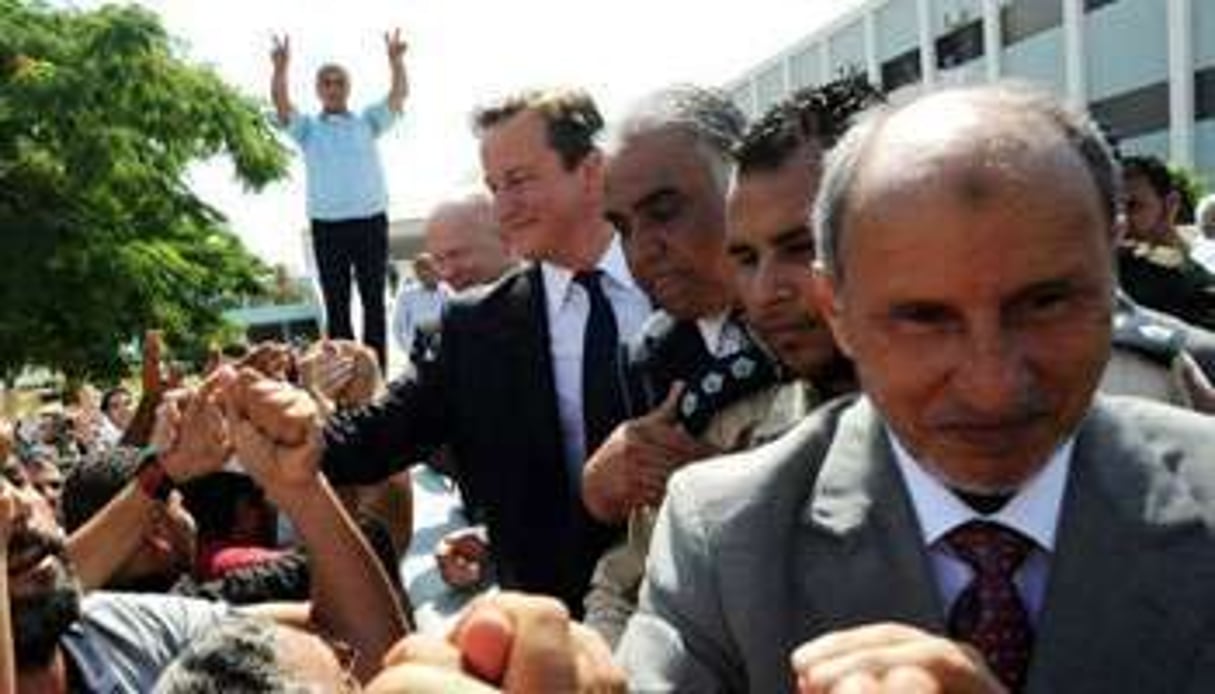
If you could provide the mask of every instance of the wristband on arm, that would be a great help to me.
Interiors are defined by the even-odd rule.
[[[141,491],[148,497],[154,500],[162,502],[167,501],[175,486],[160,460],[158,452],[155,448],[149,447],[140,454],[140,462],[135,475],[136,482]]]

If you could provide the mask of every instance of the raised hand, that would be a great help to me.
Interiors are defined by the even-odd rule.
[[[319,468],[321,449],[321,422],[317,405],[306,392],[289,384],[268,378],[255,370],[246,368],[241,371],[227,392],[226,410],[237,455],[245,468],[272,501],[282,507],[299,490],[311,491],[320,478]]]
[[[272,43],[271,58],[273,66],[277,70],[285,70],[288,66],[290,58],[290,40],[287,34],[272,36]]]
[[[228,424],[225,418],[222,400],[226,390],[235,379],[235,373],[230,368],[221,368],[214,372],[196,389],[179,389],[168,392],[158,408],[150,442],[160,451],[160,460],[169,476],[176,482],[181,482],[220,470],[232,451]]]
[[[281,380],[286,380],[295,368],[295,357],[290,347],[281,343],[268,341],[256,344],[237,364],[238,371],[247,367],[253,369],[270,378]]]
[[[161,331],[152,329],[145,332],[142,353],[141,384],[143,393],[152,394],[160,392],[163,388],[162,355],[163,341]]]
[[[408,43],[401,38],[401,33],[399,28],[395,28],[392,32],[384,32],[384,40],[387,56],[390,62],[398,62],[403,59],[408,47]]]
[[[315,395],[319,395],[341,407],[355,407],[369,404],[380,389],[382,382],[375,353],[368,347],[352,340],[324,340],[315,344],[297,361],[301,384]]]

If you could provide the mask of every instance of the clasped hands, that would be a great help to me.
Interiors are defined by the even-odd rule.
[[[321,417],[319,407],[306,392],[285,382],[267,377],[255,369],[224,366],[214,370],[197,388],[179,388],[167,393],[158,409],[151,440],[168,475],[177,483],[220,470],[234,452],[244,468],[274,502],[281,505],[295,492],[309,488],[318,481],[321,449]]]

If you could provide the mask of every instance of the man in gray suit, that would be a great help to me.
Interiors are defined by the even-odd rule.
[[[813,298],[858,370],[863,396],[828,405],[768,447],[696,466],[674,476],[655,532],[639,607],[616,652],[637,691],[726,691],[1168,692],[1215,691],[1215,430],[1211,418],[1145,401],[1094,397],[1110,348],[1118,187],[1117,168],[1093,124],[1024,87],[991,86],[931,94],[858,125],[831,153],[815,214],[818,271]]]

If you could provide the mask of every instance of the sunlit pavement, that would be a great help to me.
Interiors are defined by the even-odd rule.
[[[454,591],[443,582],[432,554],[439,540],[448,532],[467,526],[458,495],[446,478],[424,465],[417,465],[412,469],[414,510],[414,532],[409,550],[400,565],[402,581],[413,603],[417,625],[420,631],[441,631],[476,592]]]

